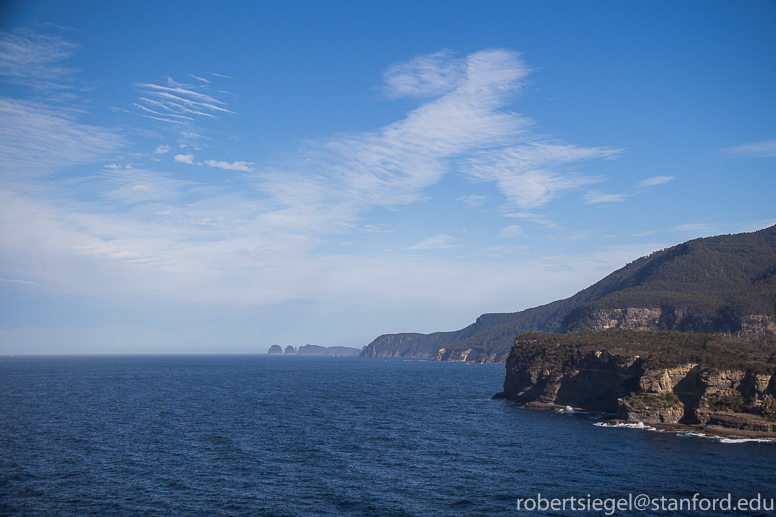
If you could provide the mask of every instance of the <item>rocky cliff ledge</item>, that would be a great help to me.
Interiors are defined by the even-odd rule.
[[[710,425],[760,432],[776,432],[776,340],[772,337],[730,336],[724,335],[610,330],[602,332],[584,332],[565,334],[523,334],[517,338],[507,360],[504,391],[496,396],[524,403],[530,407],[570,406],[587,410],[608,412],[627,422]]]
[[[584,307],[572,312],[563,323],[562,330],[604,330],[611,329],[634,330],[668,330],[714,332],[720,328],[726,328],[730,332],[752,336],[761,335],[776,335],[776,320],[771,316],[752,314],[734,318],[721,316],[707,321],[699,319],[688,311],[671,307],[656,307],[648,308],[634,307],[603,309],[588,309]]]

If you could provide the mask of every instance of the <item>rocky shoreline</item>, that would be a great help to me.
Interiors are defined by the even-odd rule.
[[[712,438],[735,439],[760,439],[776,442],[776,425],[769,431],[758,430],[748,427],[737,428],[711,424],[660,423],[656,422],[646,423],[640,421],[624,420],[616,418],[608,418],[604,416],[599,425],[606,427],[624,427],[637,429],[654,430],[679,434],[690,434]],[[527,409],[562,412],[567,413],[590,413],[583,408],[559,405],[534,401],[522,405]],[[494,395],[492,399],[504,399],[503,392]],[[730,414],[734,418],[742,416],[739,414]]]
[[[724,428],[726,436],[746,437],[754,433],[759,437],[776,437],[776,340],[767,337],[754,340],[724,336],[679,333],[608,331],[557,335],[525,334],[517,339],[506,364],[504,391],[494,396],[522,403],[529,409],[563,409],[569,407],[584,411],[608,413],[615,417],[614,423],[641,424],[678,432],[719,433]]]

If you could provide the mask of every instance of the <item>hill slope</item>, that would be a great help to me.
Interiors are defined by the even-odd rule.
[[[516,336],[525,332],[542,332],[547,333],[614,328],[638,330],[668,330],[714,332],[742,332],[748,334],[776,334],[776,225],[756,232],[697,239],[640,258],[569,298],[515,313],[481,315],[475,323],[459,331],[428,334],[391,334],[380,336],[364,348],[361,357],[408,357],[489,362],[505,360]]]

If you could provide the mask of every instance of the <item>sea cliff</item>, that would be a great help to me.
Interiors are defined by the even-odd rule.
[[[649,332],[609,330],[601,332],[583,332],[564,334],[524,334],[518,337],[507,359],[504,391],[495,396],[523,403],[528,407],[572,407],[592,411],[607,412],[626,422],[713,426],[772,433],[776,431],[776,338],[669,332]]]

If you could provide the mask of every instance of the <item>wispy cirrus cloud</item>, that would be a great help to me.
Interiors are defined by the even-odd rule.
[[[551,229],[562,229],[562,227],[547,217],[534,213],[530,212],[522,211],[524,212],[511,213],[507,213],[503,215],[506,217],[513,218],[517,218],[532,222]]]
[[[511,225],[502,229],[499,235],[505,238],[511,238],[519,236],[524,235],[522,228],[518,225]]]
[[[724,149],[728,154],[735,157],[776,157],[776,139],[761,141]]]
[[[586,204],[609,204],[622,202],[632,196],[643,193],[647,188],[665,184],[675,179],[675,177],[669,176],[654,176],[641,181],[628,193],[606,193],[598,191],[589,191],[584,196]]]
[[[0,32],[0,75],[5,81],[29,86],[39,90],[72,88],[71,80],[77,73],[76,69],[59,65],[60,61],[72,57],[79,46],[55,36],[49,36],[36,33],[27,29],[18,29],[12,32]]]
[[[501,110],[519,89],[530,70],[515,52],[503,50],[477,52],[459,60],[447,52],[418,57],[406,64],[393,66],[386,75],[389,86],[388,96],[442,94],[439,98],[427,102],[400,120],[375,132],[346,136],[314,145],[306,151],[312,165],[300,164],[293,173],[265,171],[258,176],[258,186],[284,203],[300,197],[286,194],[306,183],[308,192],[315,192],[312,205],[323,199],[331,200],[344,213],[354,214],[369,207],[412,203],[422,198],[422,190],[438,181],[445,173],[454,168],[480,181],[495,181],[508,200],[523,208],[542,206],[564,192],[578,189],[600,179],[577,173],[570,167],[580,161],[613,156],[620,151],[615,149],[580,147],[544,139],[532,133],[530,120],[514,113]]]
[[[421,250],[444,249],[456,247],[455,239],[449,235],[441,234],[436,236],[428,238],[407,248],[410,250]]]
[[[465,59],[455,58],[451,51],[443,51],[434,54],[419,56],[406,63],[397,64],[389,68],[384,74],[386,96],[390,98],[397,98],[407,96],[437,96],[448,92],[458,87],[465,77],[467,67]]]
[[[562,195],[600,180],[573,169],[576,163],[615,155],[617,149],[587,148],[550,140],[533,132],[531,120],[506,109],[530,70],[517,53],[505,50],[490,50],[459,57],[447,52],[418,58],[403,66],[398,64],[387,74],[388,96],[431,96],[403,118],[370,132],[346,134],[301,145],[293,158],[270,167],[248,161],[196,161],[193,151],[176,153],[171,161],[241,171],[239,186],[194,184],[150,167],[106,169],[98,174],[52,188],[44,204],[8,193],[6,206],[26,215],[12,219],[18,227],[47,237],[50,247],[65,246],[71,264],[90,264],[89,270],[105,270],[105,278],[119,278],[108,270],[123,271],[127,289],[149,289],[168,293],[185,291],[192,299],[210,299],[223,290],[223,299],[238,292],[247,299],[276,303],[309,297],[309,285],[342,278],[341,260],[315,253],[335,235],[357,231],[364,214],[379,207],[396,207],[425,199],[425,190],[453,171],[481,182],[494,182],[510,204],[520,208],[539,207]],[[139,82],[138,113],[163,123],[176,119],[190,141],[202,133],[193,124],[232,113],[224,103],[207,91],[170,81],[165,86]],[[104,142],[72,160],[87,163],[122,143],[110,131],[70,123],[68,131]],[[407,248],[412,251],[458,247],[459,240],[441,233]],[[34,250],[40,256],[58,256],[30,243],[20,232],[16,248]],[[283,269],[284,283],[263,272],[269,268]],[[77,274],[60,275],[60,282],[76,282]],[[511,225],[503,236],[518,235],[518,225]],[[156,146],[156,154],[170,152],[170,145]],[[250,270],[257,278],[248,283],[241,280]],[[91,201],[73,201],[86,192],[91,193]],[[463,196],[470,204],[482,201],[476,196]],[[55,136],[51,130],[36,148]]]
[[[40,284],[32,281],[17,279],[10,279],[0,278],[0,282],[10,283],[23,285],[27,285],[39,287],[45,287]]]
[[[591,191],[585,194],[585,203],[588,204],[616,203],[623,202],[629,195],[624,193],[620,193],[610,194],[605,193],[596,191]]]
[[[109,129],[79,123],[72,114],[65,110],[30,101],[0,98],[0,168],[6,171],[7,177],[25,175],[43,175],[77,164],[94,162],[117,150],[126,144],[125,138]]]
[[[478,195],[466,195],[468,196],[463,196],[456,199],[457,201],[461,201],[466,206],[469,208],[475,208],[483,205],[487,198],[486,196]]]
[[[0,76],[3,81],[30,86],[36,94],[35,100],[0,97],[0,168],[8,179],[32,175],[41,176],[78,164],[94,162],[126,145],[126,139],[113,130],[77,122],[79,111],[71,106],[65,108],[53,92],[74,89],[73,82],[78,70],[59,64],[63,60],[72,57],[78,46],[55,36],[41,35],[27,29],[18,29],[11,32],[0,32]],[[68,99],[73,100],[73,96],[68,93]]]
[[[543,206],[563,193],[579,189],[583,186],[599,182],[601,178],[584,175],[567,169],[569,165],[581,161],[611,156],[621,151],[608,148],[585,148],[553,142],[530,141],[522,145],[512,146],[498,150],[483,151],[470,158],[464,170],[475,178],[488,181],[496,181],[499,188],[511,202],[523,209],[528,209]]]
[[[644,188],[648,187],[655,186],[667,183],[675,179],[675,177],[669,176],[654,176],[656,177],[651,177],[644,180],[638,183],[637,188]]]
[[[226,104],[212,96],[197,90],[195,86],[178,83],[169,77],[166,86],[149,83],[139,83],[135,85],[142,93],[134,105],[140,115],[144,117],[169,123],[180,124],[186,124],[200,118],[217,118],[222,114],[234,114],[234,112],[226,108]]]

